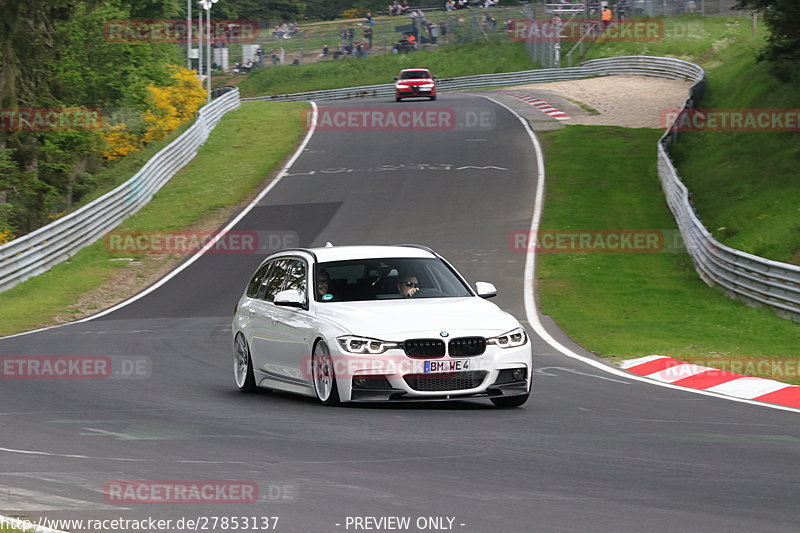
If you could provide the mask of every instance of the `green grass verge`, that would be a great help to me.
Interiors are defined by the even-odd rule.
[[[662,38],[652,41],[621,40],[615,41],[599,39],[592,45],[587,47],[586,59],[631,55],[642,55],[670,57],[696,62],[708,62],[719,51],[738,43],[752,35],[751,19],[743,16],[704,17],[699,15],[683,15],[676,17],[659,17],[651,19],[635,19],[645,21],[651,21],[662,25],[663,29],[656,34]],[[563,45],[562,54],[566,57],[573,45]]]
[[[498,41],[492,41],[487,43],[473,43],[460,46],[448,46],[435,51],[420,51],[408,54],[390,54],[360,59],[354,58],[327,61],[296,67],[291,65],[257,69],[238,85],[244,96],[284,94],[315,90],[390,83],[402,68],[427,67],[438,77],[448,77],[490,73],[511,72],[535,68],[525,51],[523,43]]]
[[[800,165],[800,144],[797,133],[762,131],[714,132],[681,133],[671,151],[682,178],[692,192],[695,206],[704,223],[717,239],[732,247],[774,260],[800,265],[800,181],[797,176]],[[718,62],[709,72],[709,83],[706,95],[699,108],[738,111],[740,110],[772,108],[794,111],[795,118],[800,107],[800,81],[781,83],[769,71],[769,65],[755,61],[756,50],[761,44],[759,39],[742,40],[737,47],[721,54]]]
[[[304,103],[247,102],[238,110],[228,113],[217,126],[194,160],[181,170],[145,207],[122,224],[119,230],[178,230],[197,223],[219,209],[238,204],[251,195],[295,148],[305,131]],[[0,294],[0,335],[6,335],[52,324],[54,316],[61,314],[85,292],[99,286],[127,263],[106,252],[101,241],[82,250],[71,259],[28,281]]]
[[[593,352],[616,360],[658,354],[723,368],[733,362],[797,357],[797,348],[800,344],[800,325],[776,316],[769,310],[750,308],[705,285],[697,276],[688,255],[681,253],[563,253],[538,255],[538,280],[539,302],[542,312],[553,317],[571,338]],[[547,197],[541,229],[558,230],[648,229],[663,230],[677,229],[666,204],[657,178],[655,148],[660,131],[609,127],[569,126],[562,130],[541,135],[545,149],[547,172]],[[800,383],[795,371],[793,376],[770,376],[785,381]]]

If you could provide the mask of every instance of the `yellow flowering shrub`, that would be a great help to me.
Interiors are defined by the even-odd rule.
[[[127,131],[127,125],[123,123],[109,126],[103,134],[103,139],[105,143],[105,149],[103,153],[104,158],[108,160],[118,159],[141,149],[141,136],[133,132]]]
[[[117,159],[139,150],[146,144],[163,138],[186,122],[194,117],[197,111],[206,101],[206,93],[196,75],[193,71],[173,65],[173,84],[166,87],[148,86],[148,107],[142,115],[145,126],[144,132],[140,133],[129,131],[125,123],[108,127],[104,133],[106,148],[103,155],[107,159]]]
[[[11,230],[7,229],[5,230],[0,231],[0,245],[7,243],[14,239],[15,237]]]

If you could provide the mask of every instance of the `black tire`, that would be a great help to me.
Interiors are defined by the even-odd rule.
[[[398,97],[396,97],[396,102],[401,102],[402,100],[402,98]]]
[[[340,405],[340,401],[336,378],[328,346],[324,341],[320,340],[314,347],[312,358],[312,379],[316,395],[322,404],[330,406]]]
[[[498,408],[513,408],[518,407],[526,403],[529,398],[529,393],[523,395],[507,397],[501,397],[491,398],[491,402]]]
[[[236,335],[234,343],[234,376],[236,384],[240,391],[247,393],[255,392],[258,388],[255,381],[252,361],[248,344],[243,334],[241,332]]]
[[[437,97],[435,96],[437,95],[434,95],[430,97],[431,102],[432,101],[435,101]]]

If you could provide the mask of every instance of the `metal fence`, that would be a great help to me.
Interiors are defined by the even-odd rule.
[[[84,247],[92,243],[144,206],[161,187],[187,163],[191,160],[224,114],[240,106],[239,93],[237,89],[228,92],[210,104],[201,109],[194,124],[176,139],[150,159],[134,176],[120,186],[83,207],[35,231],[0,246],[0,291],[6,290],[68,259]]]
[[[246,48],[239,44],[228,44],[229,70],[236,62],[247,63],[249,59],[254,63],[253,68],[268,68],[281,65],[304,64],[402,52],[409,50],[401,45],[404,34],[414,33],[417,40],[415,50],[424,49],[450,43],[461,44],[478,40],[506,39],[506,30],[509,20],[521,18],[524,5],[502,6],[488,8],[472,7],[446,12],[443,1],[436,9],[425,9],[422,17],[412,17],[407,14],[390,17],[375,17],[370,24],[364,19],[356,19],[299,24],[294,32],[278,33],[266,23],[260,25],[264,28],[253,43],[262,49],[263,55],[255,55],[255,48]],[[327,54],[322,56],[323,48],[327,48]]]
[[[613,14],[613,21],[618,22],[631,18],[645,19],[649,17],[672,16],[692,14],[705,16],[739,14],[745,12],[732,10],[737,0],[588,0],[581,2],[558,2],[548,1],[531,3],[522,12],[523,18],[512,22],[509,28],[511,37],[514,24],[539,29],[534,32],[534,39],[528,38],[525,44],[526,50],[533,61],[549,68],[565,65],[570,67],[581,62],[604,30],[601,21],[601,9],[606,5],[611,7]],[[559,32],[551,37],[547,36],[548,24],[557,25],[570,31]]]

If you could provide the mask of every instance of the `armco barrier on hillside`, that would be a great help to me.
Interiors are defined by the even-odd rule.
[[[4,291],[34,276],[71,257],[82,248],[94,242],[148,202],[157,191],[191,160],[224,114],[240,105],[238,90],[232,90],[201,109],[194,124],[181,135],[149,160],[133,177],[115,189],[78,210],[63,217],[31,233],[0,246],[0,291]]]
[[[668,146],[677,136],[671,124],[658,144],[658,170],[663,189],[689,252],[702,279],[710,285],[721,287],[729,296],[743,299],[750,304],[769,306],[782,316],[800,321],[800,267],[768,260],[730,248],[716,241],[699,220],[690,203],[688,191],[680,179],[667,151]],[[0,291],[49,268],[108,231],[130,212],[123,209],[126,203],[137,203],[136,210],[147,201],[162,183],[156,187],[144,185],[143,172],[156,173],[155,167],[169,166],[173,173],[192,157],[198,143],[191,149],[179,139],[158,154],[128,183],[83,209],[29,235],[0,247]],[[440,79],[439,91],[447,91],[516,85],[620,74],[642,75],[674,79],[687,79],[695,82],[689,98],[681,111],[695,107],[701,98],[705,87],[705,71],[696,64],[676,59],[641,56],[625,56],[587,61],[578,67],[534,70],[510,73],[480,75]],[[394,96],[394,84],[384,84],[243,99],[280,101],[335,100]],[[213,123],[209,115],[193,127],[209,122],[205,135],[224,112],[238,106],[238,92],[231,92],[200,112],[217,117]],[[178,152],[182,153],[180,166],[174,167]],[[58,225],[57,231],[50,228]]]

